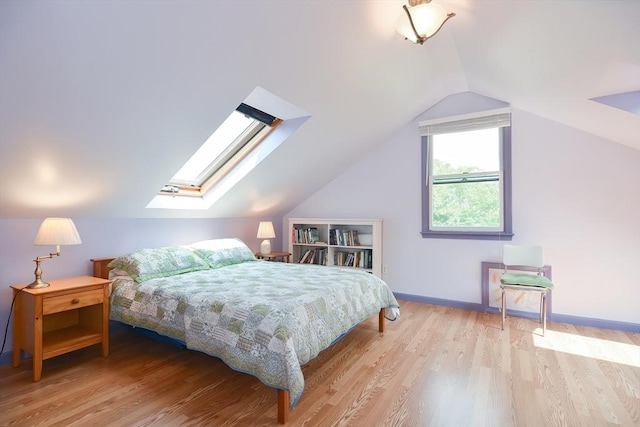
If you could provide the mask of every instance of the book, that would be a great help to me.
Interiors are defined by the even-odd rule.
[[[352,237],[353,245],[355,246],[359,246],[360,244],[359,238],[358,235],[358,231],[356,230],[352,230]]]
[[[311,243],[315,244],[319,239],[318,229],[316,227],[312,227],[308,229],[309,231],[309,243]]]

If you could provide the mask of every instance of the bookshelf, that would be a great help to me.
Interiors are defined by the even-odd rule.
[[[382,278],[382,219],[335,219],[313,218],[289,218],[289,251],[292,255],[291,260],[295,263],[306,263],[330,266],[338,266],[362,269]]]

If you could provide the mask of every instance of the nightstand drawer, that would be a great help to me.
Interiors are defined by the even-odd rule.
[[[81,292],[77,292],[70,294],[44,298],[43,303],[43,314],[49,314],[94,305],[103,303],[104,295],[103,289],[96,289],[94,290]]]

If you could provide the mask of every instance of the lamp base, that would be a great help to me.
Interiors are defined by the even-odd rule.
[[[260,251],[262,255],[266,255],[271,253],[271,249],[270,240],[266,239],[261,243],[261,249]]]
[[[26,287],[31,289],[44,288],[48,287],[51,285],[48,283],[43,281],[39,278],[38,278],[28,285]]]

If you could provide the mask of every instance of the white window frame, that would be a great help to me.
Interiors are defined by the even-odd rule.
[[[419,122],[422,144],[422,237],[429,238],[471,239],[490,240],[511,240],[513,235],[512,226],[511,187],[511,116],[509,108],[481,112],[465,115]],[[434,180],[450,178],[454,181],[497,174],[500,185],[500,225],[496,227],[437,227],[432,225],[433,211],[432,199]],[[432,135],[468,131],[500,127],[500,171],[435,176],[430,173],[433,169]]]

